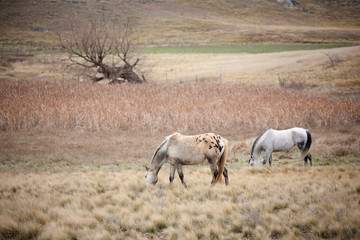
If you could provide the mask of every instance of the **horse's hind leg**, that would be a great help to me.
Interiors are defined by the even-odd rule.
[[[217,166],[215,163],[211,163],[209,160],[210,166],[210,167],[212,175],[212,179],[211,184],[213,184],[213,182],[214,182],[216,178],[218,173]]]
[[[308,154],[304,157],[304,165],[307,165],[307,160],[309,160],[310,164],[311,167],[312,165],[312,155],[310,153],[306,153]]]
[[[225,178],[225,184],[228,185],[229,185],[228,173],[228,169],[227,171],[226,167],[224,167],[223,175]]]
[[[171,184],[174,179],[175,171],[175,167],[172,163],[170,166],[170,173],[169,180]]]
[[[184,180],[184,175],[182,169],[182,165],[180,164],[178,165],[177,166],[177,171],[180,179],[182,183],[186,188],[187,186]]]

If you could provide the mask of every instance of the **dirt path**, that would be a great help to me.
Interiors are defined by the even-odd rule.
[[[334,74],[334,67],[343,68],[341,72],[355,71],[355,73],[350,77],[352,81],[360,81],[360,72],[355,69],[347,69],[348,67],[355,68],[350,66],[359,61],[360,55],[360,46],[342,48],[285,52],[275,53],[253,54],[160,54],[148,55],[146,61],[148,63],[147,68],[152,70],[151,78],[157,81],[180,82],[192,82],[196,81],[201,82],[218,81],[221,73],[223,82],[237,82],[263,84],[278,84],[278,76],[283,77],[297,76],[305,81],[318,84],[328,80],[329,76],[336,77]],[[339,77],[331,80],[338,80]]]

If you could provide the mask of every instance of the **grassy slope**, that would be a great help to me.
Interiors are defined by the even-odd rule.
[[[327,5],[319,1],[299,1],[302,6],[292,9],[288,8],[275,1],[218,1],[141,1],[104,1],[85,0],[81,1],[20,1],[10,2],[4,1],[0,3],[1,50],[6,52],[53,49],[57,43],[56,33],[68,30],[69,18],[78,24],[83,24],[87,18],[95,18],[101,16],[110,21],[119,20],[129,17],[136,26],[136,43],[143,45],[190,45],[198,44],[214,45],[233,44],[244,42],[290,42],[322,42],[359,43],[360,37],[358,7],[348,7],[333,3]]]

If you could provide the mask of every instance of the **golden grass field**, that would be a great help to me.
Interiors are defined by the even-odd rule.
[[[144,182],[144,172],[131,170],[109,171],[84,171],[52,173],[31,173],[23,174],[1,173],[0,178],[0,235],[2,239],[359,239],[360,235],[359,201],[360,187],[360,176],[358,167],[342,166],[320,166],[315,167],[287,166],[267,168],[246,168],[230,170],[230,186],[226,187],[223,182],[213,187],[209,186],[211,178],[208,168],[197,167],[184,176],[189,186],[186,190],[176,178],[173,184],[168,184],[168,171],[161,170],[158,185],[146,188]]]

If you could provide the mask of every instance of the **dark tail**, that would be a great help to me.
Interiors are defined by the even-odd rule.
[[[310,132],[307,130],[306,129],[307,139],[306,144],[302,152],[302,158],[304,158],[307,154],[311,146],[312,142],[312,138]]]

